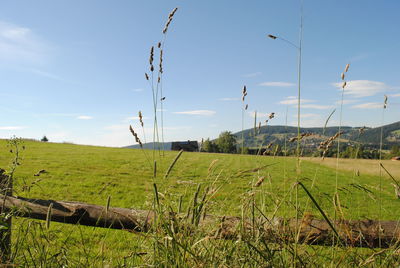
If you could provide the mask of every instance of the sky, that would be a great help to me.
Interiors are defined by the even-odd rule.
[[[299,0],[264,1],[222,0],[217,1],[171,0],[121,0],[117,1],[95,0],[43,0],[29,1],[16,0],[0,2],[0,138],[20,137],[38,139],[46,135],[50,141],[105,146],[124,146],[136,143],[129,130],[129,124],[135,129],[142,141],[152,141],[154,112],[151,84],[145,79],[144,72],[149,73],[149,49],[164,39],[162,32],[170,11],[178,7],[165,39],[163,54],[163,131],[159,128],[159,136],[166,141],[214,139],[223,131],[239,132],[242,128],[242,88],[246,84],[248,94],[244,103],[249,105],[244,116],[244,128],[251,128],[254,123],[254,112],[257,111],[257,120],[264,124],[269,113],[274,112],[276,117],[267,123],[273,125],[297,125],[298,48],[280,39],[272,40],[266,36],[272,34],[299,45],[301,5]],[[367,0],[339,0],[335,1],[303,0],[302,62],[301,69],[301,127],[323,126],[330,113],[337,109],[327,125],[365,126],[374,127],[400,120],[400,55],[399,48],[400,2],[396,0],[377,1]],[[348,63],[350,67],[347,73],[341,114],[341,74]],[[138,111],[143,112],[144,128],[139,125]],[[161,128],[161,107],[157,107],[158,123]],[[389,98],[387,108],[383,111],[384,94]],[[156,48],[154,57],[158,60],[159,52]]]

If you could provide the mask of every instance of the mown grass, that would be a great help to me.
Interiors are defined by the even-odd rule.
[[[32,198],[77,201],[105,205],[109,196],[111,197],[111,206],[144,209],[151,209],[153,204],[153,183],[157,183],[159,190],[173,207],[177,209],[179,198],[183,199],[183,211],[185,211],[199,184],[214,187],[217,191],[207,208],[207,213],[219,215],[241,215],[243,207],[251,192],[255,191],[257,204],[267,216],[275,213],[280,216],[295,217],[293,185],[296,177],[296,158],[200,153],[183,153],[167,179],[163,179],[164,174],[178,152],[165,152],[165,156],[157,158],[157,178],[153,178],[152,164],[147,161],[141,150],[24,141],[25,149],[22,154],[22,160],[15,173],[14,190],[15,195]],[[13,245],[17,263],[46,263],[76,265],[89,265],[99,266],[108,264],[117,265],[138,265],[151,261],[155,262],[153,247],[146,236],[121,231],[52,223],[49,230],[45,230],[42,222],[26,219],[14,219]],[[346,219],[377,219],[380,214],[382,220],[399,220],[399,216],[396,212],[400,202],[395,196],[391,181],[384,176],[383,181],[383,192],[379,195],[379,178],[375,175],[370,175],[361,168],[360,175],[344,170],[338,170],[339,194],[342,207]],[[332,217],[334,213],[332,202],[335,186],[336,170],[314,161],[301,161],[301,180],[311,192],[325,212]],[[215,243],[227,243],[219,246],[222,252],[231,251],[231,261],[226,260],[225,265],[255,253],[244,247],[242,252],[234,242],[206,242],[209,246]],[[318,263],[318,259],[328,263],[333,261],[329,249],[318,247],[318,252],[327,252],[317,256],[315,247],[301,246],[298,250],[316,255],[312,262]],[[320,214],[313,206],[304,192],[299,189],[299,201],[301,213],[307,212],[321,218]],[[0,167],[7,168],[13,155],[8,152],[5,140],[0,140]],[[359,263],[368,257],[370,252],[364,249],[342,250],[351,257],[350,252],[358,252],[354,256],[358,262],[346,258],[345,263]],[[261,176],[265,177],[263,184],[257,188],[253,186]],[[43,168],[48,172],[38,176],[32,176]],[[262,259],[259,255],[252,264],[262,263]],[[383,211],[379,211],[379,198],[382,198]],[[210,261],[210,255],[206,255],[205,262]],[[214,256],[220,261],[221,256]]]

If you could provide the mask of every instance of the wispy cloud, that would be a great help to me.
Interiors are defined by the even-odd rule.
[[[280,101],[279,104],[290,105],[296,105],[298,104],[298,100],[297,97],[293,96],[290,96],[288,97],[284,100]],[[315,102],[314,100],[306,99],[300,99],[300,103],[302,104],[306,103],[310,103]]]
[[[352,99],[346,99],[348,100],[343,100],[343,104],[346,105],[346,104],[350,104],[358,102],[358,100]],[[340,105],[342,101],[340,100],[339,100],[335,102],[336,105]]]
[[[265,118],[269,116],[269,113],[258,112],[257,110],[257,118],[262,118],[266,117]],[[248,112],[248,115],[253,118],[255,117],[255,111],[251,112]],[[276,113],[275,116],[276,118]]]
[[[137,120],[139,120],[139,117],[137,116],[131,116],[133,117],[128,117],[124,120],[126,121]],[[144,117],[146,116],[142,117],[143,120],[147,120],[148,118],[149,117]]]
[[[320,116],[319,114],[309,113],[304,113],[300,115],[300,118],[319,118]],[[298,117],[297,114],[295,114],[292,116],[296,118]]]
[[[239,98],[221,98],[218,100],[223,101],[237,101],[241,99]]]
[[[137,92],[141,92],[145,90],[142,88],[134,88],[136,89],[132,89],[132,91]]]
[[[19,130],[27,128],[23,126],[0,126],[0,130],[9,130],[7,131],[12,130]]]
[[[81,115],[77,117],[77,119],[82,120],[89,120],[94,119],[92,118],[94,117],[85,115]]]
[[[335,106],[329,105],[323,105],[315,104],[316,101],[315,100],[307,99],[300,99],[301,108],[312,109],[316,109],[320,110],[333,108]],[[289,105],[293,106],[297,106],[298,102],[298,101],[297,97],[293,96],[289,96],[284,100],[280,101],[279,104]]]
[[[296,85],[296,84],[288,82],[263,82],[259,84],[259,86],[274,87],[291,87]]]
[[[211,110],[193,110],[191,111],[174,112],[172,113],[177,114],[192,115],[207,116],[211,116],[215,114],[216,114],[216,112]]]
[[[383,108],[383,103],[369,102],[370,103],[365,103],[352,106],[352,108],[361,109],[376,109]]]
[[[400,93],[395,93],[397,94],[390,94],[387,96],[392,97],[400,97]]]
[[[351,81],[348,81],[344,91],[344,93],[351,96],[355,98],[359,98],[371,96],[390,90],[391,88],[383,82],[366,80],[355,80]],[[342,83],[334,83],[333,85],[341,90]]]
[[[244,74],[243,77],[248,77],[246,78],[254,77],[258,76],[262,74],[261,72],[253,72],[255,73]]]
[[[44,61],[48,47],[32,30],[26,27],[19,26],[8,22],[0,21],[0,59],[9,63],[21,62],[40,63]]]
[[[61,80],[61,77],[58,76],[54,74],[44,71],[36,69],[31,69],[30,71],[33,73],[38,75],[41,76],[52,79],[57,80]]]
[[[334,106],[332,105],[326,105],[310,104],[305,104],[300,106],[302,107],[300,108],[312,109],[316,109],[321,110],[334,108]]]

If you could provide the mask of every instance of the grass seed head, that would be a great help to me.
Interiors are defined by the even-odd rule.
[[[346,64],[344,72],[348,72],[350,64]]]
[[[383,108],[386,109],[387,107],[387,103],[388,99],[387,95],[384,95],[384,104]]]
[[[261,186],[261,185],[265,179],[265,176],[261,176],[263,177],[259,177],[258,181],[255,183],[254,187],[258,187]]]
[[[139,116],[139,120],[142,127],[144,126],[142,113],[143,112],[139,111],[139,115],[137,116]]]
[[[268,119],[273,119],[275,117],[275,113],[273,112],[271,113],[270,113],[268,117],[270,118]]]

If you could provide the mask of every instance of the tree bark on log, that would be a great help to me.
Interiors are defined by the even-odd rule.
[[[198,227],[208,231],[208,235],[212,235],[216,238],[229,239],[236,239],[240,236],[259,234],[264,240],[272,242],[295,242],[318,245],[331,245],[335,243],[342,246],[367,247],[379,247],[386,248],[396,244],[400,241],[400,221],[352,220],[344,220],[333,222],[339,237],[334,239],[334,233],[326,221],[309,217],[303,220],[276,218],[270,219],[260,218],[242,221],[240,217],[207,215],[201,218]],[[30,199],[19,197],[4,196],[0,195],[6,209],[15,211],[15,216],[44,220],[47,218],[48,207],[52,204],[51,216],[49,220],[56,222],[125,230],[136,232],[146,232],[150,230],[156,215],[154,211],[141,210],[122,208],[115,208],[77,202]],[[182,215],[163,214],[168,218],[175,219],[185,217]]]
[[[2,195],[0,202],[0,214],[3,216],[1,220],[3,222],[1,223],[5,228],[0,229],[0,259],[2,264],[8,263],[11,253],[11,239],[12,221],[12,217],[6,217],[6,212],[5,214],[6,208],[4,202],[4,196],[12,196],[12,178],[8,175],[6,173],[4,169],[0,169],[0,195]]]

